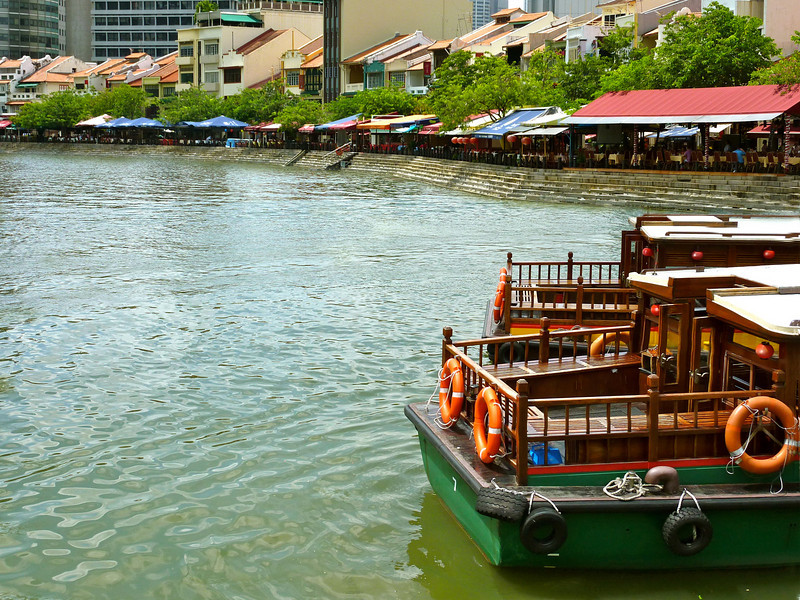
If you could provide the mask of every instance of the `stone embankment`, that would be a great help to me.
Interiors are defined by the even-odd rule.
[[[800,207],[800,177],[771,174],[745,174],[686,172],[658,172],[580,169],[550,170],[519,168],[410,156],[373,154],[350,155],[348,171],[398,177],[456,190],[509,200],[557,202],[577,202],[591,204],[632,204],[653,210],[750,211],[792,211]],[[0,143],[0,155],[28,150],[62,152],[103,156],[178,156],[214,161],[242,161],[281,166],[293,163],[289,168],[317,170],[330,166],[330,152],[315,151],[300,154],[300,150],[179,146],[120,146],[116,145]]]

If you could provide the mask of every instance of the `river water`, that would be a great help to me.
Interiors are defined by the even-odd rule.
[[[533,598],[799,598],[798,569],[672,574],[515,571],[490,567],[432,493],[424,474],[414,429],[402,416],[405,403],[426,399],[435,389],[442,326],[453,326],[456,338],[477,336],[507,250],[523,259],[601,258],[616,259],[618,233],[635,209],[499,201],[389,178],[164,157],[99,157],[73,151],[43,152],[33,149],[0,156],[3,183],[0,199],[0,598],[72,599]]]

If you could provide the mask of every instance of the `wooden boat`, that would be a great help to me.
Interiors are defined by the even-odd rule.
[[[625,282],[630,274],[653,268],[713,267],[800,263],[800,216],[744,215],[645,215],[631,219],[632,229],[621,234],[620,261],[575,261],[570,251],[567,261],[518,262],[509,251],[506,264],[502,268],[496,293],[487,306],[483,335],[524,335],[537,332],[543,317],[550,319],[550,327],[624,325],[636,303],[636,294]],[[500,355],[509,353],[506,345]]]
[[[800,425],[800,265],[765,266],[679,269],[630,272],[628,282],[637,295],[636,308],[627,324],[555,331],[543,316],[539,332],[517,338],[538,342],[537,350],[504,362],[484,361],[488,350],[510,340],[510,336],[454,341],[449,327],[444,330],[438,404],[412,403],[404,410],[418,431],[423,461],[431,486],[492,564],[510,566],[636,569],[770,566],[800,564]]]

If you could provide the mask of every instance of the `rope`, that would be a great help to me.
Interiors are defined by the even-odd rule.
[[[676,512],[680,512],[682,503],[685,496],[687,495],[693,499],[698,510],[702,512],[700,508],[699,503],[694,495],[685,488],[684,489],[679,499],[678,506]]]
[[[629,501],[640,497],[649,492],[653,492],[657,493],[664,489],[662,485],[644,483],[639,475],[632,471],[627,471],[622,478],[618,477],[608,483],[603,489],[604,493],[610,497],[616,499],[623,501]]]
[[[501,490],[509,493],[526,497],[529,497],[528,502],[528,513],[532,512],[532,508],[534,497],[538,497],[543,500],[549,503],[558,514],[561,514],[561,512],[552,500],[534,490],[529,493],[511,489],[500,486],[496,483],[495,479],[493,478],[490,483],[494,485],[495,489]]]
[[[429,407],[434,397],[438,395],[441,385],[445,380],[448,381],[448,396],[452,388],[452,379],[455,372],[450,373],[446,376],[443,375],[444,371],[444,366],[438,372],[437,376],[438,384],[429,398],[426,404],[426,412],[427,416],[431,416],[429,409]],[[441,429],[449,429],[451,426],[457,419],[452,420],[448,423],[443,423],[445,422],[437,415],[434,419],[434,423]]]

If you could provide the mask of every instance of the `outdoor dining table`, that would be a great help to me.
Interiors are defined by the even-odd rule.
[[[615,154],[609,154],[608,159],[609,165],[621,166],[624,161],[624,154],[617,153]]]

